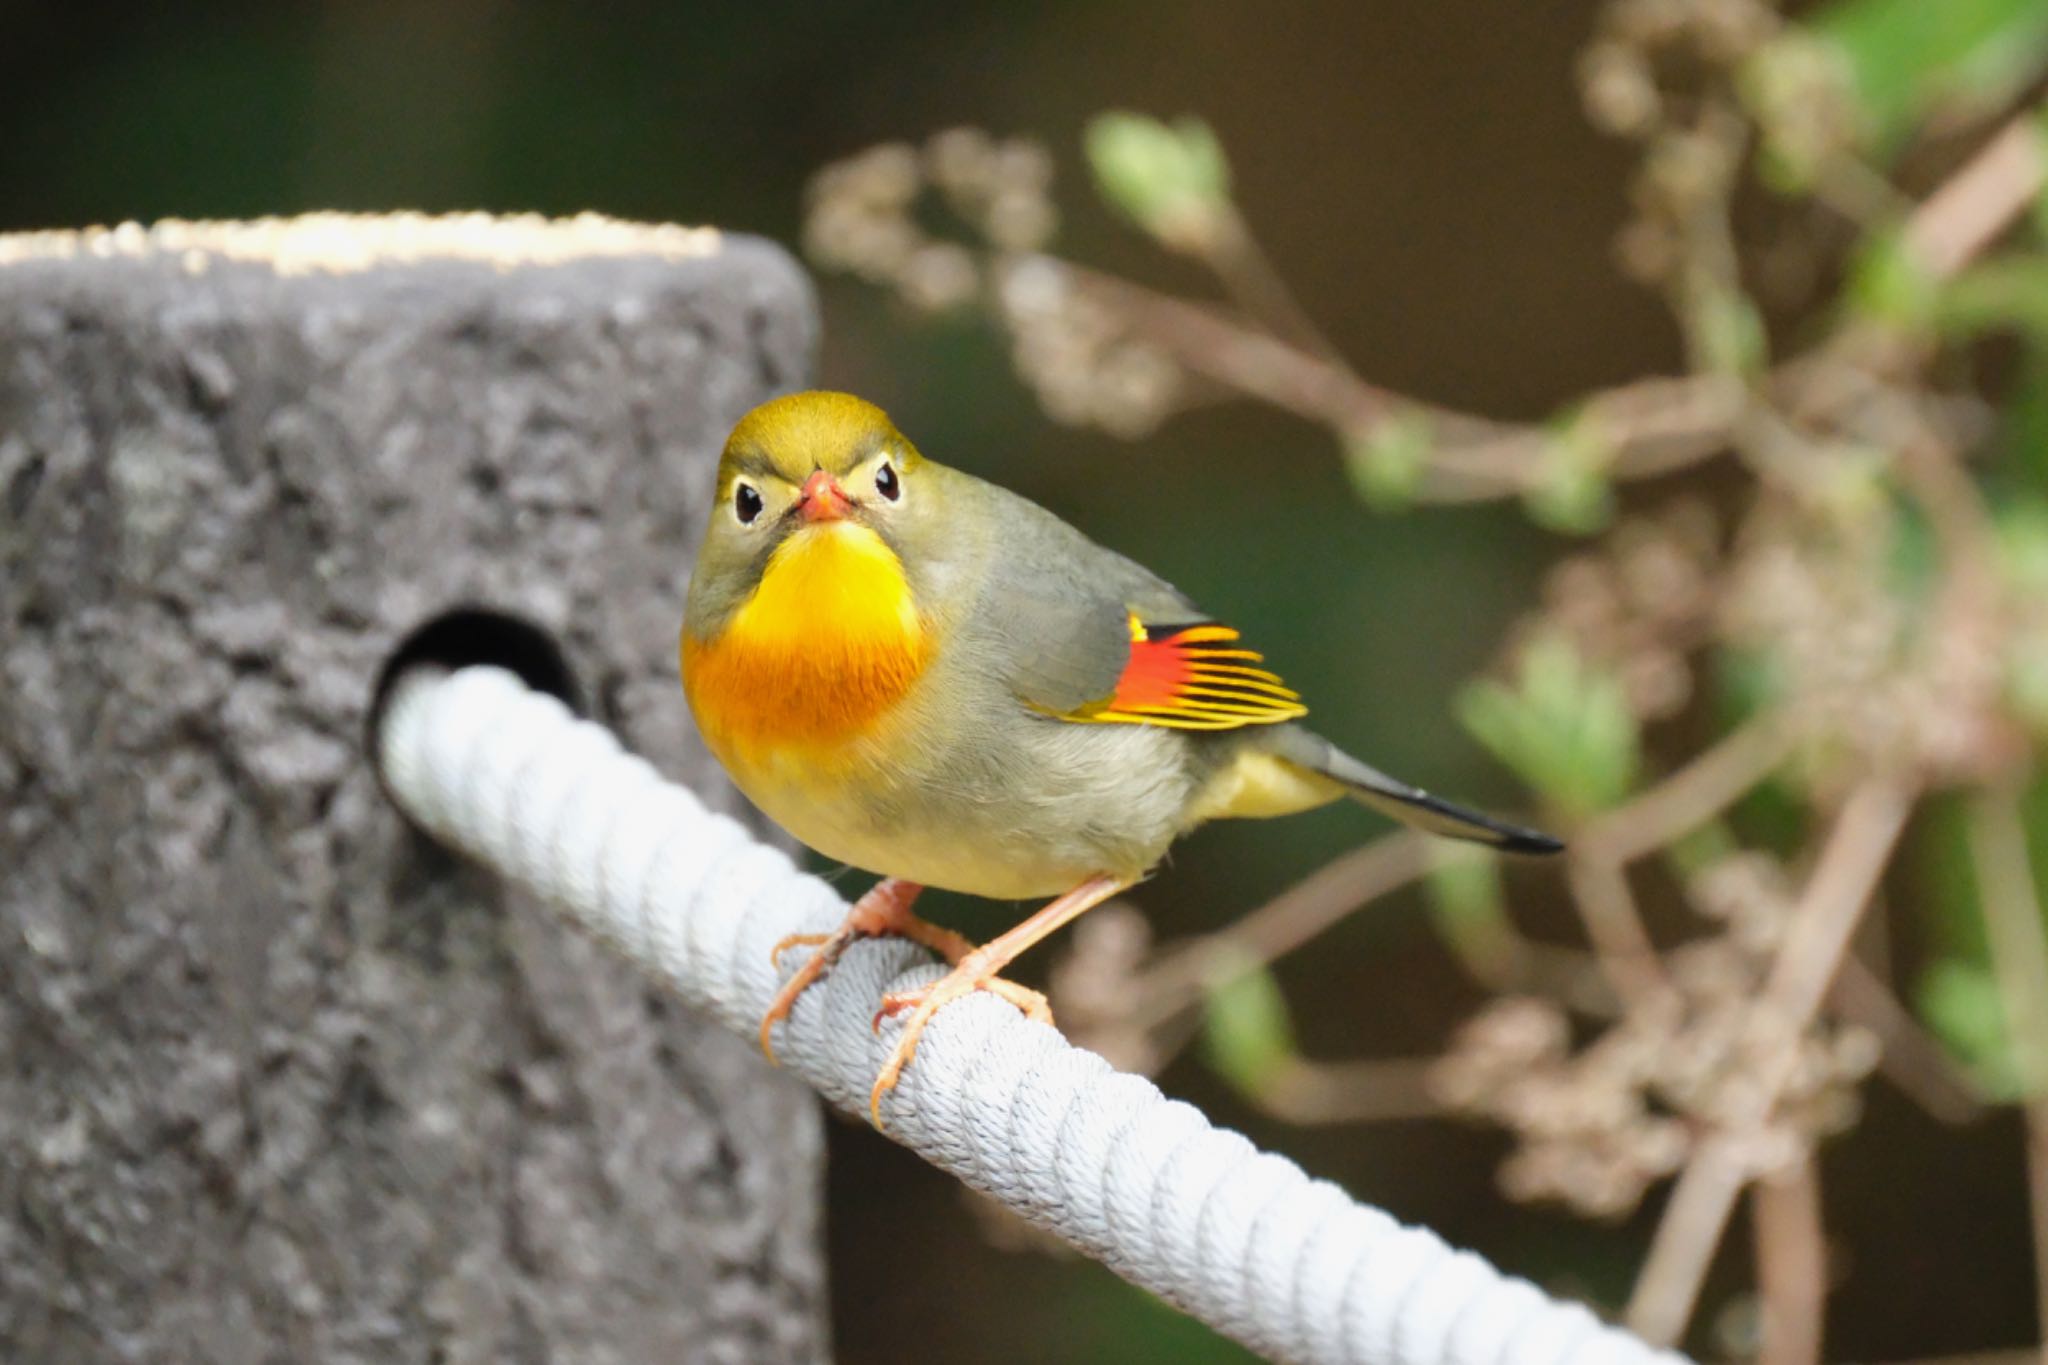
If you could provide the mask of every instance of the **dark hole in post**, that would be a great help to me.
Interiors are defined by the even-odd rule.
[[[410,669],[426,665],[452,671],[470,665],[491,665],[507,669],[533,689],[556,697],[578,714],[583,714],[582,692],[562,651],[547,631],[517,616],[484,607],[467,606],[452,609],[427,621],[404,639],[393,652],[378,677],[369,710],[366,740],[374,763],[381,752],[379,729],[396,682]]]

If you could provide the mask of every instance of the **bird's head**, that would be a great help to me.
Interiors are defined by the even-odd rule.
[[[899,566],[932,525],[935,512],[921,495],[923,477],[933,469],[879,407],[849,394],[811,390],[774,399],[748,412],[729,435],[719,467],[717,491],[691,588],[690,615],[694,627],[711,627],[752,596],[771,566],[800,548],[841,540],[871,561],[882,551]]]

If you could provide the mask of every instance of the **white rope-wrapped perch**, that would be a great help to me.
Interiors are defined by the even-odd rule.
[[[891,1137],[1220,1331],[1275,1359],[1333,1365],[1677,1365],[1678,1361],[1417,1228],[1408,1228],[1229,1131],[990,997],[976,996],[941,1011],[882,1111]],[[847,908],[838,893],[620,748],[611,735],[497,668],[468,668],[451,675],[420,668],[399,681],[380,727],[380,764],[393,798],[427,830],[543,895],[570,918],[613,944],[686,1002],[751,1040],[779,982],[769,951],[785,934],[832,930]],[[900,1025],[869,1026],[882,993],[935,980],[941,970],[926,951],[895,939],[857,943],[801,1000],[777,1038],[782,1062],[842,1109],[865,1117],[868,1092]]]

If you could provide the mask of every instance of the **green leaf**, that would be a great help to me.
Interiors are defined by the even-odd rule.
[[[1454,925],[1501,919],[1504,908],[1497,856],[1484,847],[1473,845],[1444,846],[1434,858],[1425,879],[1433,912],[1441,924]]]
[[[1243,1093],[1256,1094],[1297,1055],[1287,1004],[1274,976],[1263,964],[1247,959],[1215,974],[1208,983],[1204,1021],[1204,1050],[1212,1069]]]
[[[1713,819],[1681,836],[1663,850],[1663,857],[1681,878],[1690,878],[1701,874],[1715,864],[1738,853],[1742,847],[1724,819]]]
[[[1513,686],[1487,679],[1468,685],[1457,698],[1458,716],[1475,737],[1569,819],[1582,819],[1619,802],[1634,784],[1640,758],[1638,726],[1619,679],[1587,662],[1566,637],[1546,634],[1523,649]]]
[[[1864,113],[1883,148],[1897,149],[1913,125],[1934,112],[1980,113],[2005,105],[2048,66],[2048,7],[2039,0],[1835,0],[1808,20],[1810,29],[1836,46],[1848,63]]]
[[[1888,509],[1887,538],[1880,563],[1882,585],[1899,598],[1910,602],[1923,603],[1943,585],[1943,572],[1946,566],[1942,545],[1933,523],[1918,503],[1901,498],[1893,501]]]
[[[1723,646],[1717,656],[1718,697],[1725,706],[1727,719],[1730,724],[1755,716],[1781,703],[1786,696],[1787,688],[1782,662],[1772,650],[1756,646]]]
[[[1916,904],[1929,940],[1931,955],[1977,967],[1989,967],[1989,939],[1980,906],[1975,864],[1963,805],[1951,797],[1925,802],[1917,821],[1921,832],[1914,845],[1916,884],[1924,889]]]
[[[1461,958],[1488,971],[1486,979],[1513,969],[1518,936],[1508,917],[1501,883],[1498,854],[1478,845],[1445,843],[1437,849],[1425,880],[1434,925],[1444,942]]]
[[[2035,632],[2016,639],[2008,646],[2005,675],[2007,697],[2017,716],[2038,736],[2048,736],[2048,635]]]
[[[2018,594],[2038,600],[2048,594],[2048,502],[2030,498],[2012,502],[1995,509],[1994,525],[1998,562],[2004,576]]]
[[[1913,331],[1924,330],[1934,322],[1939,305],[1940,287],[1935,278],[1908,248],[1902,234],[1892,231],[1872,234],[1850,266],[1846,297],[1852,309],[1865,319]]]
[[[1991,331],[2017,330],[2039,342],[2048,341],[2048,255],[2014,255],[1974,265],[1946,285],[1935,297],[1933,317],[1938,326],[1951,333],[1969,336]]]
[[[2032,219],[2037,237],[2048,238],[2048,184],[2044,184],[2041,190],[2035,197]],[[2033,126],[2037,155],[2048,155],[2048,104],[2044,104],[2036,109]]]
[[[1956,959],[1941,959],[1930,966],[1920,980],[1916,994],[1920,1014],[1937,1036],[1969,1066],[1981,1086],[1994,1098],[2008,1100],[2019,1098],[2023,1090],[2004,1015],[2004,1009],[1995,977],[1989,967]]]
[[[1745,377],[1761,375],[1770,361],[1766,328],[1757,306],[1740,291],[1716,288],[1700,294],[1693,321],[1694,339],[1702,366],[1713,373]]]
[[[1427,415],[1417,410],[1393,414],[1364,432],[1346,437],[1344,451],[1345,468],[1356,490],[1368,505],[1379,511],[1401,510],[1412,501],[1434,446],[1434,428]]]
[[[1998,565],[2013,602],[2037,602],[2048,600],[2048,504],[2036,498],[2026,498],[1995,508],[1994,523]],[[2048,622],[2037,616],[2024,616],[2012,624],[2005,643],[2005,683],[2007,699],[2018,717],[2038,735],[2048,735]]]
[[[1231,210],[1229,167],[1220,143],[1206,124],[1188,115],[1170,125],[1146,115],[1110,111],[1091,120],[1084,135],[1084,148],[1100,194],[1106,202],[1170,248],[1189,251],[1201,247]]]
[[[2017,478],[2037,494],[2048,494],[2048,338],[2029,340],[2020,358],[2010,394],[2001,413],[2000,453]]]
[[[1530,517],[1543,527],[1565,534],[1589,535],[1605,528],[1612,518],[1615,505],[1612,487],[1606,472],[1612,453],[1588,420],[1575,414],[1558,423],[1547,446],[1538,479],[1524,494],[1524,505]]]
[[[1759,134],[1757,166],[1762,183],[1784,195],[1808,195],[1826,167],[1837,156],[1857,149],[1864,131],[1862,110],[1854,89],[1854,75],[1839,45],[1792,25],[1751,54],[1738,71],[1738,92],[1754,116]]]

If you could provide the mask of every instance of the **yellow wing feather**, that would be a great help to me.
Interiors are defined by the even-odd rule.
[[[1215,623],[1160,627],[1149,626],[1135,613],[1129,614],[1131,656],[1112,696],[1062,716],[1075,722],[1143,724],[1190,730],[1222,730],[1290,721],[1308,714],[1300,696],[1263,665],[1262,655],[1242,646],[1238,630]]]

